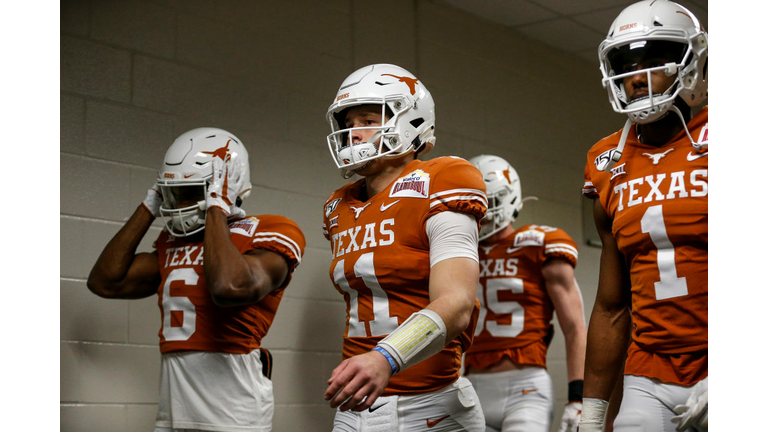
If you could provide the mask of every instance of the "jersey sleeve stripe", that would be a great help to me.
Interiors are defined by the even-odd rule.
[[[487,208],[487,201],[485,193],[481,190],[468,188],[462,188],[460,189],[453,189],[435,193],[430,196],[430,200],[440,199],[442,200],[444,196],[448,195],[459,194],[470,194],[475,195],[481,197],[481,199]]]
[[[567,253],[572,255],[578,258],[578,253],[577,249],[572,246],[565,243],[556,243],[554,244],[550,244],[545,247],[544,253],[547,254],[558,252]]]
[[[460,200],[479,201],[483,203],[483,205],[487,207],[487,201],[485,197],[471,196],[457,196],[453,197],[447,198],[442,198],[431,201],[430,208],[440,204],[445,203],[451,201]]]
[[[287,247],[293,254],[297,260],[300,265],[301,261],[301,255],[299,246],[293,240],[286,236],[282,234],[273,232],[260,232],[255,234],[253,239],[253,243],[262,242],[274,241],[283,245]]]
[[[430,199],[434,199],[446,195],[458,193],[471,193],[480,195],[485,196],[482,190],[466,188],[461,189],[453,189],[435,193],[430,196]]]
[[[582,194],[585,195],[592,195],[597,194],[597,190],[593,183],[591,182],[585,182],[585,183],[582,189]]]

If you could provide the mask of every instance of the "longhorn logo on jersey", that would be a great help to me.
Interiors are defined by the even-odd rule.
[[[661,159],[665,156],[670,152],[674,150],[674,148],[670,148],[670,149],[662,153],[657,153],[653,154],[649,153],[643,153],[643,156],[647,156],[648,157],[652,160],[653,164],[654,165],[658,165]]]
[[[389,196],[392,197],[402,197],[427,198],[429,193],[429,187],[430,179],[429,174],[421,170],[418,169],[414,171],[396,181],[391,189]]]
[[[370,202],[361,207],[355,207],[350,205],[349,208],[355,212],[355,219],[356,221],[359,217],[362,211],[366,209],[370,204]]]

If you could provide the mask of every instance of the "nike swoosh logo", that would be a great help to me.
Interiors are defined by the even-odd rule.
[[[188,178],[192,177],[194,174],[192,174],[186,175],[185,173],[184,177],[185,179]]]
[[[374,407],[371,407],[367,410],[372,413],[373,412],[376,410],[377,410],[388,403],[389,402],[386,402],[378,406]]]
[[[535,389],[526,390],[522,390],[522,394],[525,395],[538,390],[537,388],[533,388]]]
[[[522,247],[516,247],[514,248],[508,248],[506,252],[509,254],[510,254],[522,249]]]
[[[393,202],[386,205],[385,206],[382,202],[380,209],[383,212],[400,201],[401,200],[397,200]]]
[[[426,421],[428,429],[433,427],[450,416],[451,415],[447,415],[445,416],[440,418],[436,420],[430,421],[428,418]]]
[[[700,154],[694,154],[693,152],[689,152],[689,153],[687,156],[687,160],[689,161],[693,161],[704,156],[706,156],[708,155],[708,151]]]

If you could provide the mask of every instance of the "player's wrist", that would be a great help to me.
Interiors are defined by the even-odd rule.
[[[379,346],[375,346],[372,350],[378,352],[383,355],[388,362],[391,369],[391,374],[390,376],[395,374],[397,371],[397,364],[393,357],[392,356],[385,348]]]
[[[397,364],[398,370],[403,370],[436,354],[444,349],[446,341],[446,327],[441,317],[435,312],[428,309],[423,309],[414,313],[391,333],[377,344],[387,351]]]
[[[580,429],[584,431],[586,430],[601,430],[599,429],[592,429],[593,426],[601,429],[604,424],[608,405],[608,401],[596,398],[584,398],[582,402],[582,412],[580,422]],[[589,425],[589,429],[583,427]]]
[[[160,209],[162,202],[162,196],[158,190],[156,184],[152,188],[148,189],[145,199],[141,203],[144,208],[154,219],[160,215]]]
[[[568,403],[575,402],[582,402],[583,398],[583,384],[584,384],[583,380],[573,380],[568,383]]]
[[[228,217],[229,215],[226,208],[222,207],[223,206],[218,203],[214,203],[216,204],[208,204],[206,208],[206,213],[210,214],[214,213],[224,215],[222,216]]]
[[[144,209],[151,219],[154,220],[157,216],[154,212],[153,214],[153,210],[148,207],[146,203],[142,202],[139,207]]]

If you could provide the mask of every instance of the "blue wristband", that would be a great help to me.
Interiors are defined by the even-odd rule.
[[[376,351],[379,352],[386,358],[390,365],[391,369],[391,374],[393,375],[396,373],[397,369],[397,365],[396,363],[389,353],[384,349],[378,346],[377,346],[372,349],[372,351]]]

